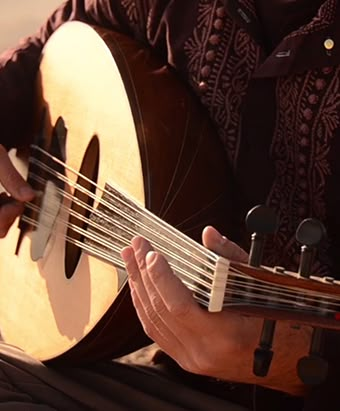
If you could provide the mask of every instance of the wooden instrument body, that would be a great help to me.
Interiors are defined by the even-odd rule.
[[[229,203],[226,199],[227,171],[223,153],[207,117],[196,102],[166,67],[152,56],[150,52],[123,36],[74,22],[66,24],[51,37],[44,50],[37,83],[37,119],[46,108],[47,120],[45,127],[45,149],[49,150],[52,143],[53,128],[59,117],[64,119],[67,130],[65,149],[67,165],[76,170],[84,166],[84,154],[95,137],[99,141],[98,150],[86,157],[85,168],[92,169],[97,160],[99,164],[97,184],[101,187],[111,181],[161,218],[199,241],[202,228],[209,223],[225,230],[223,214],[228,212]],[[33,356],[45,361],[54,359],[78,362],[123,355],[148,343],[132,306],[127,285],[119,286],[117,268],[83,252],[70,279],[65,277],[65,267],[68,263],[65,248],[66,226],[57,221],[54,227],[43,257],[36,262],[31,259],[32,234],[25,234],[18,255],[13,254],[18,243],[19,231],[14,225],[5,240],[0,241],[1,258],[0,265],[0,327],[4,340],[20,347]],[[65,197],[59,216],[68,221],[67,211],[72,203]],[[66,169],[66,177],[73,182],[77,177]],[[16,165],[25,172],[25,166],[17,158]],[[66,192],[73,194],[72,185],[65,185]]]

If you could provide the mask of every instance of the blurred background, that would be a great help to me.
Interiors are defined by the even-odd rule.
[[[60,4],[62,3],[62,0],[0,0],[0,52],[6,48],[16,45],[20,38],[35,32],[44,21],[49,14]]]

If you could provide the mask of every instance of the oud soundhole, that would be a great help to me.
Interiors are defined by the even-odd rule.
[[[81,255],[81,248],[78,244],[84,244],[84,232],[87,228],[87,223],[93,206],[94,200],[90,193],[95,194],[95,190],[98,177],[99,159],[99,142],[98,138],[94,136],[88,146],[84,156],[82,162],[79,172],[79,176],[76,183],[83,188],[75,189],[74,194],[74,199],[71,204],[71,210],[69,218],[69,224],[66,237],[70,240],[66,242],[65,259],[65,274],[68,279],[72,277],[75,271]]]

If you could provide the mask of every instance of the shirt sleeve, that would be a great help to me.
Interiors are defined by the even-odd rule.
[[[142,0],[138,1],[124,0],[69,0],[63,2],[35,34],[22,40],[17,47],[5,51],[0,57],[0,122],[1,126],[0,141],[7,149],[24,146],[29,142],[32,136],[32,118],[33,120],[35,79],[39,65],[42,48],[52,33],[65,22],[77,20],[93,25],[97,25],[126,33],[141,40],[150,42],[150,33],[157,33],[156,37],[160,37],[157,27],[164,10],[169,2],[165,0]]]

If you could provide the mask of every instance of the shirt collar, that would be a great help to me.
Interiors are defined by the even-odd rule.
[[[283,76],[308,70],[337,65],[340,64],[340,2],[337,0],[327,0],[320,8],[316,17],[310,22],[296,31],[291,33],[283,39],[270,55],[266,55],[263,47],[261,47],[262,41],[262,31],[257,17],[253,0],[226,0],[226,6],[239,25],[246,30],[262,49],[262,54],[259,65],[254,74],[256,78]]]

